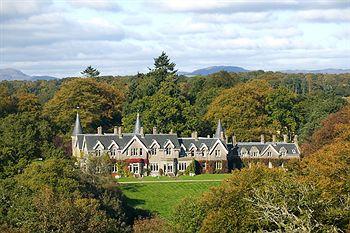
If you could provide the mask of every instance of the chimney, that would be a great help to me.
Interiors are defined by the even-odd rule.
[[[264,144],[265,142],[264,134],[261,134],[261,143]]]
[[[169,134],[173,134],[173,129],[171,129],[169,133]]]
[[[207,138],[210,138],[210,135],[208,133]]]
[[[237,143],[236,137],[234,134],[232,137],[232,144],[234,147]]]
[[[225,143],[228,144],[228,138],[226,134],[225,137]]]
[[[118,134],[119,138],[122,138],[122,127],[119,126],[118,129]]]
[[[98,135],[102,135],[102,127],[100,125],[97,129],[97,133]]]
[[[220,139],[223,140],[225,139],[224,134],[224,132],[222,130],[220,133]]]
[[[197,131],[194,131],[193,133],[193,137],[197,142],[198,140],[198,135]]]
[[[272,135],[272,142],[275,143],[276,143],[276,135]]]
[[[113,134],[116,135],[118,134],[118,127],[115,126],[114,129]]]
[[[288,135],[284,134],[283,135],[283,142],[286,143],[288,142]]]
[[[294,142],[296,144],[298,144],[298,135],[294,135],[293,143]]]
[[[140,131],[141,137],[144,137],[144,131],[143,127],[140,127]]]
[[[157,134],[157,127],[153,127],[153,134]]]

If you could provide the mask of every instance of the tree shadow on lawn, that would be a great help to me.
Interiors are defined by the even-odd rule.
[[[139,219],[144,218],[149,218],[158,214],[158,212],[154,211],[147,210],[135,207],[144,204],[145,204],[145,200],[141,199],[137,199],[128,197],[124,194],[126,200],[128,204],[134,208],[134,216]],[[128,184],[122,188],[120,187],[123,191],[136,192],[138,192],[140,187],[143,185],[137,184],[131,184],[133,185]]]

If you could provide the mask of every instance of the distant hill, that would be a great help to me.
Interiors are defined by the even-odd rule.
[[[26,74],[19,70],[10,68],[6,68],[4,69],[0,69],[0,81],[6,80],[10,81],[15,80],[31,81],[42,80],[52,80],[57,79],[56,77],[48,76],[31,76]]]
[[[247,72],[250,70],[247,70],[241,67],[231,66],[212,66],[210,67],[205,68],[201,69],[198,69],[191,72],[178,72],[178,74],[183,75],[191,76],[192,75],[201,75],[203,76],[208,75],[219,72],[220,71],[224,71],[237,73],[242,72]]]
[[[284,70],[279,72],[288,73],[310,73],[315,74],[319,73],[326,74],[337,74],[350,73],[350,69],[336,69],[328,68],[330,69],[313,70]]]

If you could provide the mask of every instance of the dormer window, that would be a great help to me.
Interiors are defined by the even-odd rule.
[[[280,150],[281,157],[282,156],[286,156],[287,155],[287,151],[283,146]]]
[[[152,155],[156,155],[157,149],[158,148],[151,148],[150,153]]]
[[[190,151],[190,156],[193,157],[195,156],[195,151],[193,150]]]
[[[272,152],[270,151],[268,151],[267,154],[268,157],[271,157],[272,156]]]
[[[204,147],[201,151],[201,156],[204,157],[206,156],[207,152],[207,151]]]
[[[137,150],[139,149],[135,148],[131,148],[131,156],[136,156],[137,154]]]
[[[221,150],[217,149],[214,151],[214,153],[216,157],[220,157],[221,155]]]
[[[170,155],[171,153],[171,148],[167,147],[166,149],[165,147],[165,155]]]
[[[102,149],[101,149],[97,149],[96,152],[96,156],[100,157],[101,155],[102,157],[103,151]]]
[[[117,155],[117,149],[116,148],[112,148],[111,152],[111,156],[114,157]]]

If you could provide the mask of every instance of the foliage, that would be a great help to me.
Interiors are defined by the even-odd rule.
[[[11,114],[4,118],[0,122],[0,177],[2,178],[21,173],[25,166],[31,162],[40,158],[48,158],[53,156],[60,157],[64,156],[62,150],[55,148],[52,142],[55,132],[51,127],[51,123],[35,114],[29,113],[21,113],[19,114]]]
[[[197,175],[201,173],[202,172],[201,169],[202,171],[201,165],[198,161],[193,159],[189,166],[186,168],[185,173],[187,175],[191,174],[195,174]]]
[[[97,82],[96,80],[89,78],[84,79],[80,78],[76,78],[68,81],[63,84],[60,89],[50,101],[44,105],[44,114],[50,118],[64,133],[70,133],[72,129],[72,123],[74,122],[76,111],[73,110],[79,107],[79,111],[83,128],[88,131],[96,128],[101,125],[106,128],[110,128],[120,122],[123,97],[120,91],[106,84]]]
[[[97,69],[92,67],[93,66],[88,66],[85,70],[80,73],[83,74],[85,77],[92,78],[98,77],[100,73]]]
[[[232,135],[235,134],[239,140],[246,141],[253,140],[259,138],[261,134],[271,132],[271,127],[268,123],[268,113],[265,108],[267,104],[267,96],[272,93],[271,87],[265,82],[252,81],[247,83],[237,85],[222,92],[210,105],[206,114],[206,119],[211,120],[214,126],[218,119],[221,119],[228,135]]]
[[[153,232],[162,233],[172,233],[170,225],[164,220],[159,217],[155,216],[156,217],[137,220],[136,220],[133,226],[133,232],[136,233],[155,233]]]
[[[72,162],[64,159],[50,159],[45,161],[33,163],[26,168],[24,173],[8,179],[1,180],[0,185],[1,196],[0,200],[1,204],[0,211],[0,224],[10,229],[15,229],[19,231],[32,232],[129,232],[130,216],[127,216],[127,212],[131,213],[122,196],[115,186],[101,186],[90,183],[89,178],[82,176],[80,171],[75,168]]]

